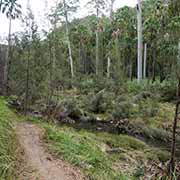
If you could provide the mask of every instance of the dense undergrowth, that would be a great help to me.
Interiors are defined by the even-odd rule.
[[[62,116],[67,115],[73,120],[77,120],[81,119],[85,121],[89,119],[103,120],[107,121],[116,120],[121,120],[128,119],[130,126],[133,127],[133,133],[137,133],[150,139],[153,141],[156,139],[163,140],[166,142],[167,137],[169,137],[172,129],[172,122],[174,115],[174,101],[176,98],[176,82],[170,81],[165,81],[161,83],[157,81],[153,83],[145,81],[139,84],[135,81],[124,83],[118,83],[114,81],[104,79],[104,80],[99,81],[95,78],[93,79],[83,79],[77,82],[75,80],[73,83],[73,88],[67,88],[62,91],[53,92],[57,95],[52,97],[51,104],[50,104],[52,108],[50,112],[48,111],[44,100],[39,101],[31,106],[33,112],[38,110],[44,114],[49,113],[48,117],[60,121],[62,120]],[[129,129],[125,128],[127,129],[122,129],[121,133],[128,133]]]
[[[110,115],[106,117],[109,121],[110,118],[118,119],[129,118],[143,118],[147,119],[147,117],[153,117],[158,116],[159,111],[165,102],[165,109],[171,101],[172,103],[176,98],[176,82],[170,81],[164,81],[163,83],[157,82],[153,83],[146,81],[139,84],[135,81],[124,83],[119,83],[106,79],[99,81],[95,78],[96,79],[85,79],[78,83],[74,82],[73,89],[65,90],[60,92],[58,90],[55,95],[51,101],[57,104],[61,104],[67,108],[76,110],[79,108],[87,113],[96,114],[101,115],[99,114]]]
[[[0,97],[0,179],[5,180],[11,180],[15,177],[16,159],[16,153],[15,155],[16,149],[16,141],[14,127],[15,119],[16,117],[14,113],[6,106],[4,98]]]
[[[61,91],[55,91],[56,96],[53,96],[50,106],[51,110],[47,109],[46,102],[43,98],[34,102],[30,108],[30,112],[36,111],[42,113],[46,120],[50,121],[54,119],[56,123],[62,120],[62,115],[76,121],[81,119],[84,123],[88,118],[103,121],[119,120],[123,123],[120,129],[120,135],[97,131],[93,132],[83,129],[75,129],[70,127],[43,122],[33,118],[33,122],[38,122],[40,126],[45,129],[45,140],[50,150],[55,153],[61,156],[66,160],[82,169],[87,177],[94,180],[138,179],[148,174],[146,167],[153,162],[166,162],[169,158],[169,150],[173,116],[174,116],[174,103],[176,92],[176,84],[172,82],[166,81],[163,83],[156,82],[153,84],[146,81],[139,84],[135,81],[122,84],[116,84],[112,81],[99,81],[96,79],[83,79],[80,83],[74,82],[71,88],[66,88]],[[10,143],[14,143],[13,127],[11,120],[13,120],[13,115],[4,104],[3,98],[1,100],[2,118],[10,121],[2,121],[2,128],[4,123],[8,123],[7,126],[10,130],[5,132],[0,134],[5,136],[7,132],[11,134],[6,137],[13,137],[11,140],[4,139]],[[9,169],[5,174],[13,174],[14,163],[13,150],[14,144],[7,144],[3,147],[12,148],[4,153],[12,154],[11,158],[12,166],[5,166]],[[161,147],[161,143],[166,145]],[[138,138],[144,138],[139,141]],[[49,113],[47,117],[47,112]]]

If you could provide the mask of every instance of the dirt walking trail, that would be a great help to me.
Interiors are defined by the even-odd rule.
[[[23,160],[28,167],[25,168],[28,169],[29,173],[24,173],[22,169],[20,175],[20,179],[25,180],[82,180],[84,179],[82,175],[79,170],[73,167],[67,163],[62,160],[54,158],[52,155],[47,152],[47,148],[45,146],[42,141],[43,133],[42,129],[41,129],[35,125],[27,123],[21,123],[17,125],[16,133],[17,131],[17,136],[19,143],[21,151],[21,156],[23,156]]]

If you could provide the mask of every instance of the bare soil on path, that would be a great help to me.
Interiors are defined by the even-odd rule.
[[[20,173],[19,171],[20,180],[83,180],[85,179],[79,169],[76,168],[60,159],[58,159],[53,156],[48,152],[46,147],[42,140],[43,138],[43,130],[36,126],[37,125],[26,123],[19,123],[16,128],[18,143],[19,141],[19,145],[21,161],[23,161],[23,166],[21,162],[21,164]]]

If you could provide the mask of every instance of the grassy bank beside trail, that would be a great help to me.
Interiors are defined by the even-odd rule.
[[[93,180],[135,180],[139,179],[144,176],[146,172],[144,168],[149,161],[167,161],[169,154],[168,152],[152,147],[141,141],[137,139],[127,135],[117,135],[106,133],[99,132],[95,133],[84,130],[77,130],[73,128],[65,126],[60,126],[40,121],[37,121],[37,119],[30,119],[36,123],[38,122],[39,126],[45,129],[45,134],[44,139],[49,148],[50,151],[54,153],[58,156],[63,157],[65,160],[78,167],[82,170],[88,179]]]
[[[115,169],[113,162],[115,159],[111,157],[105,152],[106,148],[106,144],[99,138],[94,133],[90,133],[86,131],[77,131],[72,128],[66,127],[66,126],[59,128],[52,125],[46,125],[44,126],[45,130],[45,139],[48,145],[50,150],[58,155],[62,156],[66,160],[75,166],[80,167],[88,179],[97,180],[129,180],[130,177]]]
[[[17,169],[16,166],[17,162],[16,153],[17,145],[16,147],[15,124],[18,121],[26,121],[28,120],[36,124],[45,130],[44,139],[50,151],[60,157],[81,169],[85,175],[90,180],[134,180],[139,179],[146,174],[145,168],[148,164],[149,161],[160,161],[164,162],[168,160],[169,156],[169,153],[158,148],[153,147],[137,139],[127,135],[118,135],[101,132],[92,132],[85,130],[77,130],[73,128],[65,126],[57,125],[29,117],[27,118],[21,117],[17,117],[15,113],[7,107],[5,98],[0,97],[0,180],[13,180],[16,174]]]
[[[15,172],[16,160],[15,155],[16,157],[15,151],[16,153],[16,140],[15,131],[14,126],[15,128],[15,123],[16,115],[6,106],[6,102],[4,98],[2,97],[0,97],[0,179],[5,180],[12,180],[15,176]]]

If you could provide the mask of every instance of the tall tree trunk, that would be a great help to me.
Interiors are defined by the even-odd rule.
[[[116,58],[117,62],[116,67],[116,74],[118,79],[122,80],[123,76],[123,71],[121,59],[122,59],[120,53],[119,40],[117,36],[115,40],[116,52]]]
[[[49,89],[50,87],[49,98],[48,103],[50,106],[50,103],[53,97],[54,93],[54,73],[56,61],[56,49],[55,45],[56,46],[55,44],[54,47],[52,45],[51,40],[49,40],[49,50],[50,60],[49,58],[50,62],[50,71],[49,76],[50,74],[49,79]],[[56,38],[55,36],[54,38]]]
[[[8,42],[8,47],[7,49],[5,62],[4,67],[4,79],[3,84],[4,88],[3,93],[5,96],[8,94],[8,79],[9,71],[8,73],[9,67],[9,63],[10,59],[9,54],[10,56],[11,42],[11,33],[12,23],[12,19],[10,15],[9,20],[9,27]]]
[[[110,55],[108,55],[108,59],[107,57],[108,61],[107,66],[107,78],[110,78],[110,72],[111,62]]]
[[[99,10],[97,7],[96,12],[96,19],[97,23],[96,32],[96,74],[98,77],[99,71]]]
[[[96,31],[96,75],[100,74],[99,73],[99,33],[97,29]]]
[[[29,108],[29,87],[30,73],[30,45],[28,45],[28,55],[27,59],[26,74],[26,90],[25,94],[26,92],[25,99],[25,105],[24,112],[26,116]]]
[[[111,56],[110,58],[111,52],[111,42],[109,42],[108,47],[108,55],[107,60],[108,58],[107,69],[107,78],[110,78],[110,74],[111,60]],[[111,0],[110,4],[111,2],[110,7],[110,20],[112,26],[113,18],[113,7],[115,0]]]
[[[64,0],[63,1],[64,7],[65,19],[66,31],[66,35],[68,46],[69,55],[70,67],[71,73],[71,77],[74,78],[74,68],[73,64],[72,51],[70,40],[69,35],[68,19],[67,8],[66,1]]]
[[[84,48],[82,41],[83,40],[80,40],[79,45],[79,60],[80,64],[83,64],[79,66],[81,67],[81,72],[84,74],[86,74],[86,61],[85,57]]]
[[[101,38],[100,42],[101,46],[100,50],[101,54],[100,52],[101,56],[101,57],[100,60],[101,58],[100,68],[100,72],[101,76],[104,75],[104,67],[105,63],[104,58],[104,43],[103,34],[101,34]]]
[[[147,44],[145,42],[144,47],[144,72],[143,70],[144,77],[143,75],[144,79],[146,79],[146,75],[147,63]]]
[[[156,67],[156,51],[155,48],[153,49],[153,62],[152,63],[154,63],[152,64],[152,82],[155,82],[156,79],[156,68],[155,68]],[[155,46],[154,46],[155,47]]]
[[[129,60],[129,74],[128,74],[131,81],[133,80],[133,61],[132,57],[133,57],[131,48],[132,48],[130,45],[129,50],[129,57],[130,55]]]
[[[137,13],[138,31],[138,63],[137,76],[139,83],[142,79],[142,52],[143,48],[142,41],[142,4],[141,0],[138,0]]]
[[[129,72],[130,70],[129,74],[130,80],[133,81],[133,67],[132,56],[130,60],[130,63]]]

